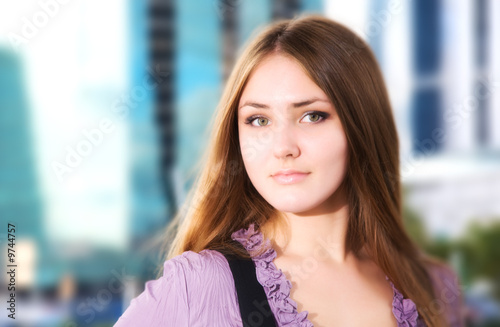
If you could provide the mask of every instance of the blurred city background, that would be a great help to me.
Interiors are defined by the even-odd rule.
[[[371,45],[383,70],[391,98],[401,144],[401,174],[404,184],[405,222],[413,239],[430,253],[448,262],[458,273],[467,308],[469,326],[500,326],[500,59],[500,1],[494,0],[182,0],[147,1],[131,0],[43,0],[1,1],[0,8],[0,257],[2,264],[0,326],[112,326],[133,298],[143,290],[145,281],[155,278],[161,259],[156,239],[181,204],[197,173],[195,166],[206,145],[207,128],[227,76],[244,43],[268,22],[307,13],[321,14],[337,20],[352,28]],[[16,300],[15,321],[9,318],[8,273],[9,223],[15,226]]]

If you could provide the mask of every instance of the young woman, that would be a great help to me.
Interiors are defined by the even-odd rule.
[[[255,38],[240,57],[228,82],[217,112],[203,169],[182,211],[177,216],[172,228],[176,232],[161,278],[147,282],[145,291],[133,301],[115,326],[258,326],[265,316],[271,316],[277,326],[463,326],[461,314],[461,295],[455,275],[443,265],[429,259],[411,242],[402,225],[398,138],[389,101],[380,70],[369,47],[349,29],[326,18],[311,16],[273,24]],[[252,268],[269,304],[270,312],[260,307],[243,319],[240,313],[242,302],[227,258],[228,254],[253,260]]]

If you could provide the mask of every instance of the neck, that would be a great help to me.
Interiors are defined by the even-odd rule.
[[[347,217],[339,214],[331,214],[306,217],[287,214],[287,222],[289,226],[289,240],[288,244],[281,244],[277,243],[283,253],[302,257],[315,256],[321,255],[319,252],[327,253],[333,259],[340,262],[344,261],[346,256],[345,245],[345,240],[347,228]]]
[[[349,209],[346,201],[331,201],[328,207],[323,206],[312,211],[301,213],[295,213],[283,212],[281,213],[286,223],[284,228],[274,232],[273,246],[276,250],[278,256],[284,256],[292,258],[303,259],[307,258],[328,259],[338,263],[344,263],[350,255],[346,250],[345,243],[347,231],[349,213]]]

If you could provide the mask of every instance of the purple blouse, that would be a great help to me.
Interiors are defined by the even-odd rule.
[[[114,326],[118,327],[133,326],[179,326],[205,327],[209,326],[226,327],[242,327],[236,291],[232,274],[227,261],[223,255],[217,251],[206,249],[197,253],[189,251],[164,262],[164,275],[156,280],[146,282],[144,292],[131,301],[130,305]],[[270,240],[264,240],[262,233],[255,230],[253,224],[247,229],[242,229],[232,234],[232,239],[239,241],[249,252],[263,244],[267,250],[261,255],[252,257],[256,267],[257,280],[263,287],[278,326],[295,327],[309,327],[314,325],[307,319],[308,311],[298,312],[296,302],[289,297],[292,285],[283,272],[274,265],[273,261],[276,256],[275,250],[271,247]],[[435,292],[439,297],[429,306],[428,310],[445,310],[449,325],[455,327],[464,327],[460,314],[460,295],[455,277],[449,271],[431,272],[435,285],[442,284],[441,292]],[[386,278],[393,289],[393,313],[397,321],[397,327],[425,327],[423,321],[419,318],[417,309],[412,300],[403,298],[402,294],[396,289],[390,280]]]

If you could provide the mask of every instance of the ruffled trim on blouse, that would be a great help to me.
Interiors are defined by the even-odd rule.
[[[298,314],[296,302],[290,298],[290,293],[292,285],[281,270],[276,267],[273,262],[277,255],[275,251],[272,247],[269,240],[264,241],[262,233],[254,229],[254,224],[250,224],[248,230],[242,229],[232,234],[232,239],[241,243],[251,255],[256,267],[256,275],[259,282],[263,287],[269,301],[270,306],[274,309],[276,319],[277,319],[279,326],[302,327],[313,327],[313,324],[307,319],[308,313],[306,310]],[[252,255],[252,250],[255,250],[263,244],[267,250],[260,255],[256,256]]]
[[[390,284],[393,290],[393,307],[392,311],[397,321],[399,327],[413,327],[417,326],[418,312],[415,303],[410,299],[404,299],[403,295],[397,290],[392,282],[386,275],[386,279]]]
[[[263,287],[271,306],[274,310],[279,326],[300,327],[313,327],[313,324],[307,319],[308,311],[298,312],[296,302],[290,298],[290,293],[292,285],[283,272],[274,265],[273,261],[277,255],[276,251],[272,248],[270,240],[264,240],[263,234],[255,228],[254,224],[250,224],[248,229],[241,229],[233,233],[231,237],[241,243],[250,254],[256,266],[256,275],[259,282]],[[398,327],[417,327],[418,312],[415,304],[409,299],[404,299],[402,294],[396,289],[391,281],[386,277],[390,284],[393,290],[393,313],[396,318]],[[267,250],[258,256],[251,253],[263,246]]]

